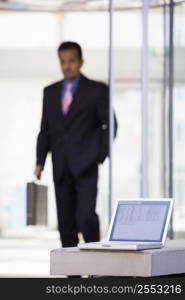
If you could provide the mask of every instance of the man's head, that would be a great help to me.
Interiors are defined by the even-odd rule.
[[[76,78],[76,77],[80,75],[80,70],[83,63],[82,52],[81,46],[77,43],[69,41],[67,42],[63,42],[58,48],[58,54],[62,71],[65,78],[66,79],[68,80],[72,80]]]

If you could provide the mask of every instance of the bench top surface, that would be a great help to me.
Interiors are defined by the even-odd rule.
[[[68,255],[70,253],[74,253],[78,254],[82,253],[86,253],[88,252],[90,254],[97,252],[96,253],[104,252],[108,253],[107,252],[117,253],[119,252],[126,253],[124,252],[140,253],[148,253],[150,254],[164,252],[184,250],[185,252],[185,240],[167,240],[165,246],[161,248],[157,249],[139,250],[107,250],[101,249],[103,250],[96,249],[98,250],[91,249],[93,250],[88,249],[88,250],[85,249],[81,250],[77,247],[71,247],[59,248],[51,250],[51,253],[58,253],[65,254],[67,251]]]

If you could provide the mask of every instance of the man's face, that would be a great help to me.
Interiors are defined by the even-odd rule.
[[[78,55],[78,51],[75,49],[65,49],[67,50],[62,50],[59,52],[59,56],[61,68],[65,79],[70,80],[72,80],[79,76],[81,67],[83,63],[83,60],[80,59]]]

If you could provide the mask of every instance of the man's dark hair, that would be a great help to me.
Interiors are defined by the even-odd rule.
[[[73,49],[77,50],[79,59],[82,59],[82,51],[81,47],[78,43],[70,41],[65,42],[61,43],[59,47],[58,48],[58,54],[59,56],[59,52],[63,50]]]

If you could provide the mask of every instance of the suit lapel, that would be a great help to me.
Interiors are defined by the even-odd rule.
[[[53,97],[55,100],[55,110],[57,114],[57,117],[60,121],[63,120],[64,116],[61,109],[61,92],[63,81],[62,79],[61,81],[59,81],[54,90],[54,94]]]

